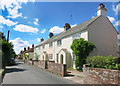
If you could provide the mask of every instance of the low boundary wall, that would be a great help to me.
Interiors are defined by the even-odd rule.
[[[67,70],[66,65],[62,64],[55,63],[54,61],[46,61],[38,60],[40,61],[36,60],[32,60],[34,61],[25,61],[26,64],[27,62],[27,64],[36,66],[40,68],[48,70],[50,72],[54,73],[63,77],[67,74]]]
[[[83,67],[83,72],[85,76],[84,83],[89,84],[120,84],[120,70],[113,70],[109,69],[95,68]],[[96,81],[96,83],[95,83],[91,81]],[[92,79],[89,79],[90,78]]]
[[[55,63],[54,61],[49,61],[48,64],[48,70],[52,72],[52,73],[59,74],[59,75],[64,77],[65,76],[67,72],[66,73],[67,68],[66,70],[66,65],[62,64]]]

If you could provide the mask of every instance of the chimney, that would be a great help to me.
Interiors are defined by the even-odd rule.
[[[31,47],[28,47],[28,51],[30,48]]]
[[[104,16],[106,17],[107,15],[107,9],[105,8],[105,4],[104,6],[102,2],[100,5],[99,3],[99,7],[97,9],[97,16],[101,16],[99,15]]]
[[[34,48],[34,44],[32,44],[32,48]]]
[[[54,36],[52,32],[49,33],[49,37],[50,39],[53,35]]]
[[[45,39],[41,38],[41,42],[45,41],[43,40]]]
[[[24,51],[26,51],[26,48],[24,48]]]
[[[64,31],[66,31],[70,28],[72,27],[67,23],[65,23],[64,27]]]

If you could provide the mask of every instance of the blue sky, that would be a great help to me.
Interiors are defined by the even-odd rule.
[[[72,28],[73,27],[92,18],[92,17],[97,16],[97,7],[98,7],[100,2],[33,2],[27,2],[27,0],[21,1],[22,2],[17,2],[17,0],[12,0],[15,2],[5,2],[5,0],[4,0],[2,5],[0,9],[1,10],[0,20],[0,29],[7,37],[7,31],[10,30],[10,41],[13,42],[16,53],[19,53],[22,48],[23,50],[23,47],[32,46],[30,45],[35,44],[36,45],[40,43],[40,38],[48,39],[49,32],[53,32],[55,35],[63,31],[64,24],[67,23],[71,24]],[[118,30],[118,25],[120,24],[118,20],[118,7],[117,9],[118,3],[116,2],[103,2],[105,6],[107,9],[107,15],[110,20],[117,30]],[[72,14],[72,18],[71,16]]]

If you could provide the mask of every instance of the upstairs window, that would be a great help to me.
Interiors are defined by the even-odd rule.
[[[41,47],[39,45],[39,51]]]
[[[57,46],[60,46],[62,44],[61,39],[57,41]]]
[[[42,46],[43,50],[45,47],[43,44]]]
[[[49,47],[52,47],[53,45],[52,41],[50,44],[49,42]]]

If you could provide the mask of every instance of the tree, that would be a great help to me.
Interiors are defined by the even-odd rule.
[[[1,36],[0,41],[0,47],[1,53],[0,54],[2,54],[2,56],[0,58],[2,58],[2,68],[5,68],[8,63],[8,62],[12,57],[13,59],[15,55],[16,55],[14,51],[12,43],[7,42],[3,33],[1,31],[0,33],[0,38]]]
[[[89,53],[92,52],[95,47],[95,45],[94,44],[84,40],[83,38],[79,38],[81,39],[77,39],[73,40],[73,42],[71,46],[71,48],[73,51],[73,52],[76,56],[75,64],[76,66],[77,71],[78,70],[82,70],[83,64],[87,63],[86,62],[86,60],[84,60],[88,57],[86,56],[89,56]]]

